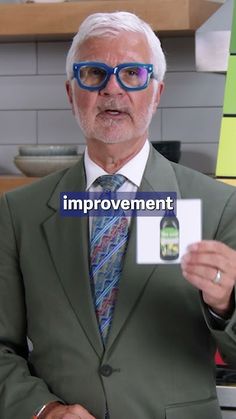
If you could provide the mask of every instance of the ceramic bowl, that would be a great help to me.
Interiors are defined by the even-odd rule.
[[[17,156],[13,159],[16,166],[21,172],[27,176],[34,177],[42,177],[47,175],[55,171],[70,167],[80,160],[81,155],[63,156],[58,155],[58,156],[53,155],[51,156]]]
[[[60,156],[73,155],[77,155],[77,146],[69,145],[25,145],[19,147],[19,155],[22,156]]]

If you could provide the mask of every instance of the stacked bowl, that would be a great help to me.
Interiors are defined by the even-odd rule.
[[[55,171],[70,167],[76,163],[81,158],[81,154],[78,154],[77,146],[67,145],[27,145],[19,147],[19,154],[14,158],[14,162],[16,166],[21,172],[27,176],[34,177],[40,177],[45,176]]]

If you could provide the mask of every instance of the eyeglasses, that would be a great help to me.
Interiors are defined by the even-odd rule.
[[[122,63],[115,67],[111,67],[102,62],[81,62],[73,64],[73,74],[79,85],[83,89],[91,91],[97,91],[104,88],[113,73],[116,77],[117,81],[122,88],[127,91],[136,91],[145,89],[148,85],[151,78],[156,78],[153,72],[153,64],[133,63]]]

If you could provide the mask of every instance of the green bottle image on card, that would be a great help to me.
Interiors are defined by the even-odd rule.
[[[178,259],[179,255],[179,222],[177,218],[174,214],[166,215],[162,218],[160,224],[160,258],[163,260],[174,260]]]

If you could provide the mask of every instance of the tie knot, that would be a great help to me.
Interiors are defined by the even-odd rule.
[[[99,184],[105,192],[113,192],[117,190],[121,186],[122,186],[126,179],[123,175],[119,174],[116,174],[112,175],[105,175],[101,176],[96,179],[95,184]]]

